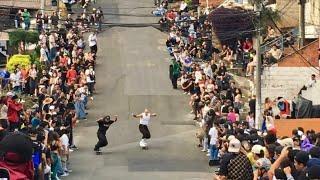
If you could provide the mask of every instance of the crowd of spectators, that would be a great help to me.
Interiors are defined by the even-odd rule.
[[[65,19],[61,15],[61,11],[54,11],[50,12],[42,11],[38,11],[34,17],[27,9],[18,10],[18,11],[15,15],[14,21],[15,23],[15,28],[21,28],[25,30],[29,30],[31,26],[31,20],[35,18],[35,29],[40,33],[43,31],[47,32],[51,30],[59,29],[59,21],[63,21]],[[96,26],[99,31],[103,30],[102,29],[102,22],[104,18],[104,15],[101,7],[93,8],[90,12],[87,7],[83,9],[83,12],[78,15],[75,19],[71,18],[71,14],[67,15],[65,25],[68,26],[72,26],[75,24],[81,31],[85,32],[90,30],[89,26]],[[79,1],[78,3],[82,5],[84,2]]]
[[[172,58],[172,62],[170,66],[170,78],[174,89],[181,88],[184,94],[190,95],[190,108],[195,120],[200,126],[199,130],[196,135],[199,140],[198,146],[209,156],[209,165],[216,165],[220,167],[214,179],[297,179],[320,179],[320,153],[319,142],[320,134],[316,134],[313,130],[307,131],[300,127],[294,130],[291,137],[278,137],[271,108],[272,104],[270,99],[266,99],[262,123],[258,124],[255,113],[255,95],[249,101],[249,110],[246,116],[241,113],[244,108],[244,98],[241,90],[232,79],[228,71],[228,67],[231,61],[238,62],[237,55],[241,62],[245,61],[243,57],[247,55],[248,59],[245,68],[248,76],[252,75],[257,62],[255,51],[251,40],[247,37],[243,42],[239,40],[235,51],[226,45],[219,49],[214,47],[211,40],[211,24],[204,18],[199,18],[194,12],[175,9],[169,9],[159,21],[165,24],[169,34],[166,44],[168,51]],[[282,56],[277,47],[273,47],[268,53],[268,58],[277,60]],[[270,31],[268,41],[275,38]]]
[[[55,29],[47,31],[41,30],[38,46],[40,47],[40,64],[33,64],[29,67],[16,66],[14,72],[10,73],[9,84],[6,85],[10,90],[0,98],[1,107],[0,114],[0,167],[4,168],[10,172],[10,179],[48,179],[57,180],[64,176],[68,176],[71,171],[69,167],[70,152],[77,149],[74,141],[73,134],[74,129],[79,121],[86,120],[87,114],[87,106],[89,99],[93,100],[93,95],[95,91],[95,64],[97,49],[97,31],[93,31],[88,38],[88,43],[86,43],[81,30],[70,15],[64,24],[66,28]],[[34,105],[30,108],[25,105],[27,99],[31,99]],[[87,45],[90,49],[89,51],[85,50]]]

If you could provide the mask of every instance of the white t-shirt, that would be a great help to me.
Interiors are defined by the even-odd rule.
[[[68,148],[69,144],[69,139],[67,135],[65,134],[63,134],[60,138],[60,140],[63,146],[66,146],[63,148]]]
[[[187,2],[186,4],[183,0],[180,5],[180,9],[181,11],[185,10],[186,6],[187,8]]]
[[[93,82],[94,82],[94,79],[91,79],[90,75],[93,75],[94,77],[95,73],[93,69],[87,69],[85,72],[86,76],[86,80],[88,83]]]
[[[202,75],[201,71],[195,71],[195,79],[196,77],[195,82],[197,83],[200,82],[198,81],[202,79]]]
[[[206,76],[208,76],[212,78],[213,76],[212,70],[210,66],[209,66],[207,67],[206,67],[203,69]]]
[[[41,60],[44,61],[48,61],[48,59],[47,50],[43,48],[41,48],[40,51]]]
[[[206,105],[205,105],[203,109],[202,110],[203,116],[205,116],[208,112],[210,109],[210,107]]]
[[[142,113],[142,117],[140,119],[140,124],[144,125],[148,125],[151,118],[151,114],[150,113],[146,114],[147,113]]]
[[[218,140],[218,132],[216,128],[215,127],[211,127],[213,128],[210,128],[209,133],[207,134],[209,134],[211,138],[210,139],[210,145],[216,145]]]
[[[12,81],[12,85],[13,87],[20,86],[21,82],[21,73],[19,72],[15,73],[10,74],[10,80]]]
[[[88,38],[89,44],[90,48],[91,47],[97,44],[97,40],[96,35],[92,34],[90,34]]]
[[[255,127],[254,126],[255,121],[253,117],[249,117],[248,120],[249,126],[251,129]]]

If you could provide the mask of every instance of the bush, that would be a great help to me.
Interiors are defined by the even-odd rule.
[[[9,60],[9,61],[6,66],[7,69],[10,73],[13,72],[16,66],[24,67],[28,68],[31,64],[31,60],[29,59],[31,59],[30,55],[13,55]]]
[[[193,1],[191,0],[185,0],[185,2],[188,6],[192,6],[193,5]]]

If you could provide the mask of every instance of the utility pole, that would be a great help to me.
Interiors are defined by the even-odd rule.
[[[45,4],[45,0],[41,0],[40,3],[40,7],[42,15],[44,14]]]
[[[299,42],[299,49],[303,47],[304,46],[305,34],[305,6],[306,0],[299,0],[300,9],[299,12],[299,35],[300,33]]]
[[[258,22],[255,41],[255,46],[257,62],[255,76],[256,103],[255,108],[255,117],[256,115],[255,124],[255,128],[257,129],[261,129],[262,121],[262,111],[261,106],[262,108],[261,99],[261,54],[260,48],[261,34],[261,16],[262,4],[261,6],[262,0],[256,0],[255,4],[254,5],[254,11],[258,13]]]

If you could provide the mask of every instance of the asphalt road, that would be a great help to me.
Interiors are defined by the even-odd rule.
[[[75,140],[79,150],[71,153],[71,167],[73,171],[70,176],[63,178],[69,180],[78,180],[87,179],[98,180],[102,179],[115,180],[181,180],[198,180],[211,179],[210,169],[205,154],[197,148],[195,136],[196,128],[193,124],[192,117],[189,113],[188,98],[179,91],[172,89],[168,76],[169,58],[165,48],[165,34],[151,27],[136,28],[120,27],[106,28],[106,30],[98,35],[98,55],[96,72],[97,76],[97,93],[90,103],[88,121],[80,122],[75,133]],[[101,6],[105,12],[112,13],[149,14],[153,9],[153,0],[98,0],[97,6]],[[109,145],[103,149],[103,154],[98,156],[92,151],[97,140],[96,135],[97,126],[95,119],[105,114],[119,114],[119,121],[111,126],[107,134]],[[145,108],[149,108],[151,112],[155,112],[159,115],[151,121],[150,129],[152,138],[149,142],[149,151],[141,150],[138,143],[141,137],[138,128],[138,120],[131,118],[131,113],[141,113]],[[151,17],[143,17],[115,16],[105,16],[106,22],[119,23],[152,23],[157,22],[157,18]]]

